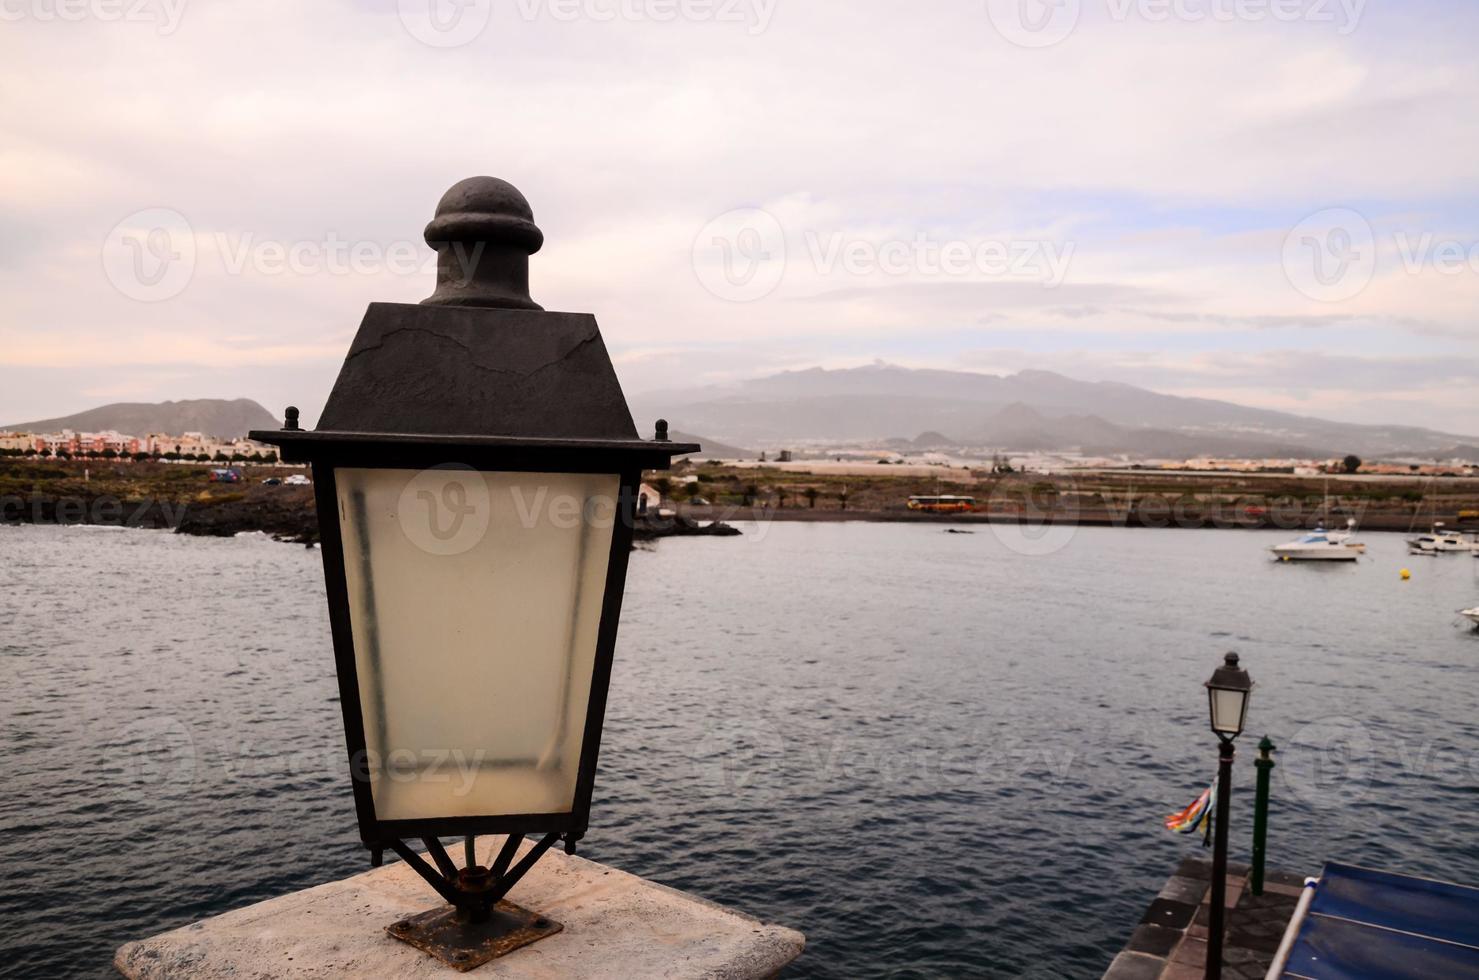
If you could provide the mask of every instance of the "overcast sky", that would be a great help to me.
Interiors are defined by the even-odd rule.
[[[530,271],[534,296],[549,309],[595,312],[629,392],[870,361],[999,372],[1038,368],[1352,421],[1401,422],[1479,434],[1479,58],[1479,4],[1460,0],[582,0],[0,0],[0,422],[64,414],[111,401],[244,396],[315,417],[368,301],[417,302],[434,288],[422,230],[444,188],[470,174],[500,175],[523,189],[547,238]]]

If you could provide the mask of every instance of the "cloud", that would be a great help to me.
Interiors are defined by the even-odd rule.
[[[524,189],[548,240],[530,269],[535,296],[549,308],[594,311],[633,385],[657,387],[749,370],[869,360],[964,366],[999,333],[1032,332],[1024,354],[1046,366],[1078,343],[1083,372],[1133,371],[1137,349],[1296,357],[1300,330],[1375,358],[1415,350],[1438,361],[1473,357],[1479,274],[1403,268],[1395,235],[1431,232],[1447,242],[1479,243],[1472,160],[1479,158],[1479,69],[1468,47],[1479,17],[1469,5],[1370,5],[1349,34],[1315,23],[1116,20],[1092,2],[1073,34],[1048,49],[1019,49],[994,28],[980,3],[903,6],[882,0],[783,0],[766,15],[732,23],[622,15],[615,3],[577,3],[573,20],[534,0],[492,4],[492,18],[465,44],[441,47],[419,41],[389,0],[195,2],[168,31],[160,21],[44,20],[29,2],[0,26],[1,89],[0,208],[0,418],[63,415],[120,390],[142,399],[242,394],[316,413],[368,301],[416,302],[433,288],[426,267],[337,272],[322,262],[283,273],[230,261],[247,247],[328,248],[334,241],[428,253],[418,236],[443,189],[468,174],[498,173]],[[1057,289],[972,268],[958,274],[819,266],[809,243],[856,243],[879,254],[922,236],[935,243],[1045,242],[1072,253]],[[1308,214],[1338,205],[1367,215],[1380,251],[1370,286],[1334,306],[1300,295],[1280,264],[1285,235]],[[714,217],[739,207],[765,209],[784,227],[786,263],[774,292],[745,304],[712,294],[694,273],[694,238]],[[172,298],[140,303],[109,283],[100,251],[125,217],[157,207],[180,213],[198,250],[190,282]],[[1479,431],[1479,411],[1411,371],[1371,376],[1406,416],[1445,425],[1456,411]],[[1282,406],[1290,389],[1238,384],[1242,401]],[[1178,375],[1144,368],[1122,380],[1176,384]],[[1367,414],[1355,396],[1331,409]]]
[[[1141,318],[1168,323],[1212,325],[1218,327],[1247,327],[1271,329],[1296,328],[1318,328],[1377,324],[1414,332],[1439,331],[1438,327],[1430,322],[1411,317],[1375,317],[1352,313],[1262,314],[1235,315],[1178,310],[1152,310],[1129,308],[1120,308],[1112,312],[1127,318]],[[1056,312],[1066,316],[1104,316],[1110,310],[1076,311],[1070,308]]]

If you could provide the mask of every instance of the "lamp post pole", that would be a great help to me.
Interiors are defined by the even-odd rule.
[[[1253,761],[1257,771],[1252,858],[1252,868],[1250,876],[1250,891],[1253,896],[1263,895],[1266,854],[1266,843],[1271,772],[1275,765],[1272,755],[1276,747],[1268,736],[1264,736],[1258,747],[1260,755]]]
[[[1215,838],[1209,913],[1209,930],[1205,976],[1209,980],[1221,980],[1226,894],[1227,863],[1232,764],[1235,756],[1234,741],[1244,729],[1248,704],[1254,684],[1245,670],[1241,668],[1238,653],[1228,652],[1223,663],[1204,686],[1208,691],[1211,728],[1220,740],[1219,767],[1216,788]]]
[[[1208,980],[1220,980],[1221,976],[1224,930],[1228,843],[1228,823],[1230,806],[1231,774],[1235,751],[1232,739],[1224,738],[1220,741],[1217,792],[1217,807],[1214,819],[1214,851],[1209,911],[1209,931],[1205,975]]]

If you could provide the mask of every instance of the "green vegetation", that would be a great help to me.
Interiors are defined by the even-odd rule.
[[[52,460],[36,456],[13,456],[0,460],[0,495],[28,499],[34,496],[91,499],[104,497],[171,502],[219,501],[232,492],[240,499],[246,486],[270,475],[283,475],[293,471],[256,468],[246,471],[243,483],[227,484],[210,482],[210,466],[130,461],[125,459],[69,460],[64,457]]]
[[[1458,478],[1444,481],[1444,492],[1437,496],[1430,485],[1400,478],[1353,481],[1321,476],[1179,472],[1143,469],[1130,472],[1026,474],[994,468],[973,470],[941,468],[928,476],[896,475],[896,468],[863,466],[844,475],[819,471],[681,463],[676,472],[697,475],[702,483],[674,484],[679,498],[703,497],[716,507],[783,509],[801,519],[815,510],[817,519],[843,511],[874,515],[907,516],[906,500],[913,495],[955,494],[976,497],[978,513],[1036,516],[1062,515],[1087,520],[1112,520],[1140,511],[1190,515],[1197,519],[1261,522],[1302,514],[1307,520],[1357,518],[1362,524],[1406,530],[1416,521],[1453,520],[1459,510],[1479,508],[1479,480]],[[654,481],[669,478],[653,473]]]

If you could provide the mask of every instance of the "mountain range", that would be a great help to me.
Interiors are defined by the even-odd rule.
[[[631,399],[638,419],[668,418],[673,426],[739,445],[781,447],[797,442],[877,443],[896,438],[950,445],[1016,450],[1077,451],[1097,455],[1178,458],[1207,455],[1248,458],[1329,456],[1479,458],[1479,439],[1418,427],[1343,423],[1210,399],[1165,395],[1122,383],[1081,381],[1051,372],[1034,370],[1005,375],[901,367],[879,363],[853,369],[791,371],[738,383],[659,391]]]
[[[242,398],[233,400],[211,399],[172,401],[157,403],[113,403],[64,417],[0,426],[0,430],[47,433],[68,429],[79,432],[117,431],[129,435],[142,436],[152,433],[181,434],[185,432],[198,432],[224,439],[242,438],[250,429],[277,429],[283,423],[254,400]]]
[[[727,444],[712,438],[674,430],[669,435],[670,441],[682,443],[695,443],[701,445],[701,453],[697,455],[702,458],[731,459],[751,459],[759,456],[756,451]]]
[[[640,431],[648,431],[658,417],[669,419],[674,440],[701,443],[705,458],[752,458],[758,454],[741,446],[780,449],[807,443],[910,446],[918,449],[963,447],[1009,451],[1065,451],[1144,458],[1186,458],[1201,455],[1248,458],[1341,456],[1351,452],[1365,458],[1460,458],[1479,462],[1479,439],[1420,427],[1352,424],[1245,406],[1225,401],[1168,395],[1116,382],[1085,382],[1047,371],[1025,371],[1010,375],[909,368],[877,363],[853,369],[792,371],[736,383],[652,392],[630,399]],[[234,439],[253,429],[276,429],[281,421],[252,399],[202,399],[156,403],[117,403],[58,418],[1,426],[10,431],[115,430],[130,434],[199,432]]]

